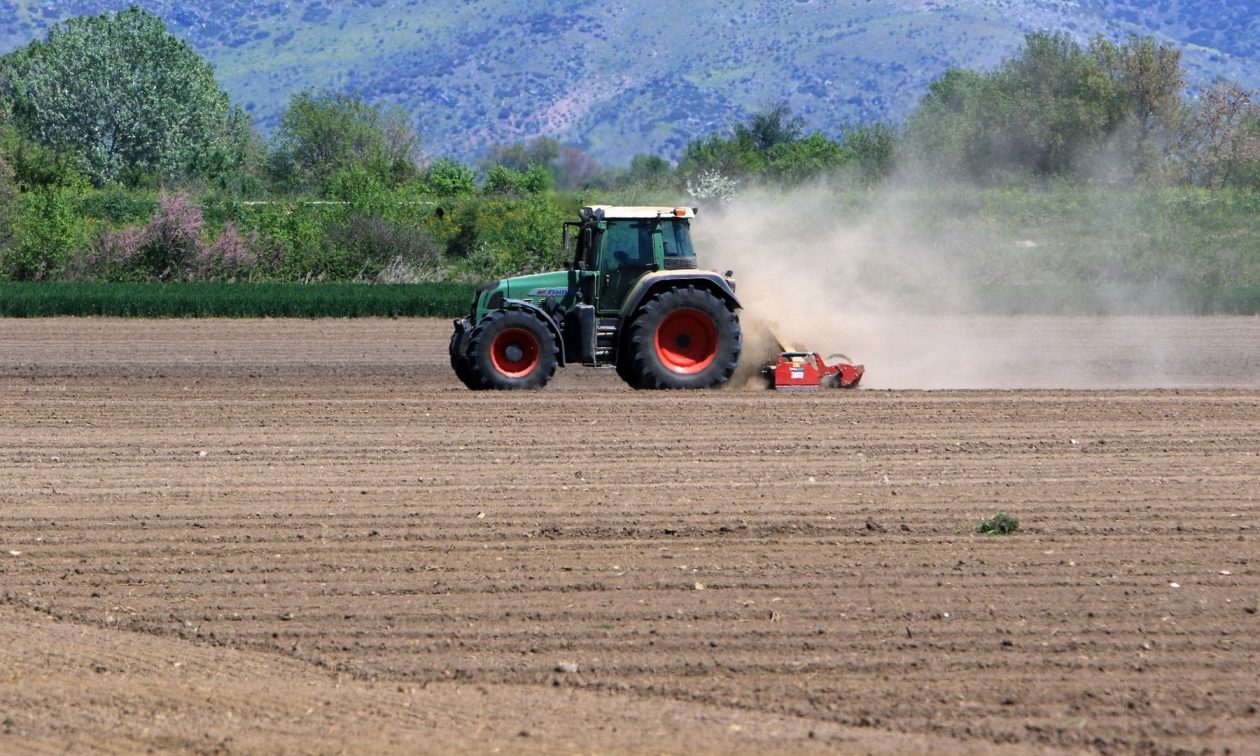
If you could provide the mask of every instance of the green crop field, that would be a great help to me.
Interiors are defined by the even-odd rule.
[[[169,318],[184,317],[281,317],[304,318],[327,317],[450,317],[463,313],[471,299],[474,285],[457,283],[436,283],[391,285],[337,284],[155,283],[143,284],[81,283],[0,283],[0,317],[103,316]]]

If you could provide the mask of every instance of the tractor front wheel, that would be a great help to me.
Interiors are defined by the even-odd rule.
[[[636,379],[635,387],[649,389],[700,389],[717,387],[727,382],[735,370],[742,346],[740,325],[736,316],[722,300],[707,290],[689,286],[661,293],[649,301],[631,326],[628,344],[633,371],[625,371]]]
[[[543,322],[529,313],[519,310],[498,310],[488,315],[471,333],[467,355],[469,373],[475,384],[465,381],[468,386],[492,389],[540,389],[550,380],[558,364],[558,346],[551,332]]]

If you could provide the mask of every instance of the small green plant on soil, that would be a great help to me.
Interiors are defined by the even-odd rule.
[[[1008,513],[1003,512],[999,512],[992,517],[981,522],[975,527],[975,532],[990,535],[1004,535],[1012,533],[1019,529],[1020,525],[1019,520],[1014,516]]]

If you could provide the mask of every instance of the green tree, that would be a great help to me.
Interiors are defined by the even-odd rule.
[[[870,125],[848,128],[843,131],[843,144],[852,156],[859,180],[868,185],[876,183],[890,175],[894,166],[899,136],[894,129],[884,124],[877,123]]]
[[[283,188],[294,191],[312,191],[327,194],[350,185],[377,185],[394,188],[417,175],[416,155],[419,139],[405,111],[395,108],[383,110],[362,100],[357,95],[303,91],[294,95],[282,118],[273,143],[270,164],[271,175]],[[339,180],[340,174],[350,174]]]
[[[852,153],[842,146],[817,132],[806,137],[778,143],[766,150],[766,176],[785,185],[796,185],[820,176],[833,173],[851,159]]]
[[[74,155],[37,144],[23,137],[12,124],[0,125],[0,155],[4,155],[13,172],[13,178],[18,187],[27,189],[44,186],[86,186],[87,182],[76,168],[77,161]]]
[[[423,175],[423,184],[427,192],[444,197],[451,197],[474,194],[477,190],[474,171],[464,165],[451,159],[441,159],[428,166]]]
[[[954,69],[930,86],[929,91],[907,121],[912,154],[950,175],[960,173],[983,179],[993,179],[1009,173],[1030,173],[1040,176],[1066,175],[1084,167],[1100,152],[1125,116],[1124,90],[1098,58],[1062,34],[1030,34],[1022,51],[990,74]]]
[[[1220,82],[1200,93],[1197,102],[1178,137],[1177,150],[1183,179],[1195,184],[1214,188],[1223,186],[1260,187],[1260,103],[1252,92],[1232,83]]]
[[[1161,44],[1151,36],[1130,36],[1126,44],[1118,45],[1099,37],[1092,43],[1090,51],[1120,88],[1123,94],[1125,111],[1123,129],[1124,157],[1137,174],[1150,177],[1160,172],[1169,153],[1169,148],[1181,123],[1185,107],[1182,97],[1186,83],[1179,50],[1169,45]]]
[[[1004,63],[997,74],[1001,126],[1009,138],[1004,145],[994,138],[990,143],[1006,150],[995,155],[1019,166],[1031,166],[1039,175],[1058,175],[1068,173],[1084,159],[1090,158],[1123,118],[1123,97],[1119,86],[1097,59],[1065,35],[1033,34],[1028,36],[1022,54]]]
[[[738,181],[755,178],[793,184],[835,171],[849,159],[850,155],[842,146],[817,133],[803,136],[804,119],[793,115],[785,103],[773,103],[758,111],[746,122],[737,125],[729,138],[716,134],[688,145],[679,164],[678,172],[693,188],[719,177],[724,181]]]
[[[640,184],[653,188],[661,188],[667,185],[672,178],[673,168],[667,160],[658,156],[639,154],[632,158],[625,176],[625,184]]]
[[[534,167],[546,170],[551,176],[551,185],[564,190],[578,189],[589,186],[601,172],[600,164],[585,151],[572,145],[564,145],[552,137],[540,136],[527,140],[492,146],[479,162],[480,168],[487,177],[498,167],[520,174],[526,174]]]
[[[527,140],[491,146],[480,162],[481,169],[487,173],[495,167],[502,167],[522,174],[535,166],[551,167],[559,158],[561,153],[561,144],[552,137],[541,136]]]
[[[793,142],[802,138],[805,121],[803,117],[793,115],[789,106],[784,101],[769,104],[755,113],[748,123],[737,125],[735,132],[735,141],[745,144],[758,151],[765,152],[778,145]]]
[[[501,166],[491,168],[487,177],[484,189],[487,194],[509,196],[539,195],[552,189],[553,175],[541,165],[533,165],[524,171],[520,172]]]
[[[192,170],[201,156],[232,150],[233,120],[242,118],[214,77],[212,66],[186,42],[170,34],[160,18],[137,7],[113,14],[73,18],[51,27],[45,41],[37,41],[0,58],[0,107],[8,108],[20,133],[42,146],[72,154],[83,173],[97,185],[138,180],[147,173],[163,179]]]

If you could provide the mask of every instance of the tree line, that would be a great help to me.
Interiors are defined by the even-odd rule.
[[[690,142],[676,162],[640,154],[624,166],[604,166],[578,147],[545,136],[492,148],[477,163],[420,159],[421,140],[408,113],[367,103],[351,93],[304,91],[293,95],[273,135],[263,138],[214,78],[213,67],[152,13],[134,8],[55,24],[45,37],[0,58],[0,279],[183,280],[401,280],[510,272],[559,263],[556,231],[569,206],[590,197],[642,201],[723,201],[752,184],[791,187],[817,181],[846,188],[959,180],[996,188],[1063,180],[1094,186],[1260,189],[1260,106],[1253,93],[1224,81],[1190,94],[1177,49],[1144,36],[1117,43],[1098,38],[1085,46],[1059,34],[1030,34],[1019,52],[990,72],[950,69],[930,89],[902,124],[869,124],[840,129],[837,139],[812,130],[783,103],[770,103],[731,130]]]

